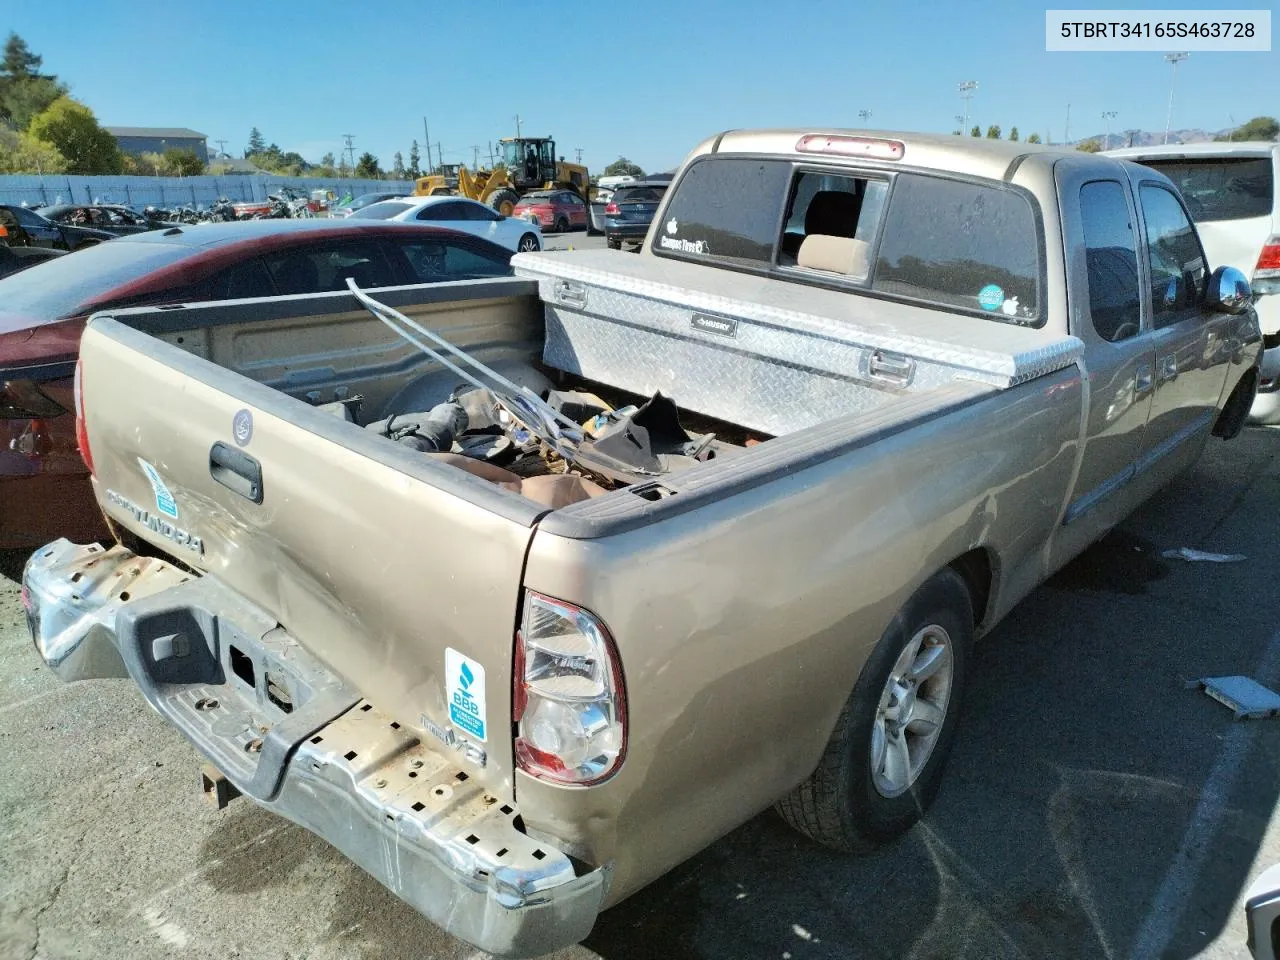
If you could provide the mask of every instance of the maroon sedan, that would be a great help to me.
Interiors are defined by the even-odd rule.
[[[538,223],[545,232],[563,232],[573,229],[586,228],[588,224],[587,206],[578,194],[570,190],[535,191],[525,195],[513,209],[512,216]]]
[[[89,315],[100,310],[158,304],[234,299],[346,290],[348,276],[365,288],[509,275],[511,252],[480,238],[426,225],[362,221],[266,220],[177,228],[125,237],[30,268],[0,281],[0,548],[36,547],[62,535],[81,543],[107,535],[75,442],[73,380],[80,336]]]

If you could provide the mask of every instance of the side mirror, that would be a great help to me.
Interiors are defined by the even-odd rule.
[[[1249,281],[1241,271],[1236,268],[1228,266],[1219,266],[1210,277],[1205,304],[1206,310],[1213,312],[1223,312],[1231,314],[1241,314],[1252,304],[1253,296]]]

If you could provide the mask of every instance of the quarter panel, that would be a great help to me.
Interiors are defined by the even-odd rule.
[[[879,441],[661,522],[594,540],[570,540],[539,531],[532,544],[524,582],[528,588],[581,604],[603,618],[620,650],[628,698],[629,736],[626,759],[614,778],[592,788],[563,788],[517,773],[517,798],[528,826],[563,841],[588,863],[614,862],[612,902],[622,898],[775,801],[813,770],[867,656],[906,597],[934,571],[975,545],[990,546],[1008,580],[997,588],[993,608],[1005,609],[1043,575],[1044,544],[1060,515],[1076,452],[1081,404],[1081,378],[1072,367]]]

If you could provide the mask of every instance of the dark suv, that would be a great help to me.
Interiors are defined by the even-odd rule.
[[[604,210],[604,230],[609,248],[620,249],[624,242],[633,243],[638,250],[648,231],[651,222],[670,183],[663,181],[639,181],[622,185],[615,190]]]

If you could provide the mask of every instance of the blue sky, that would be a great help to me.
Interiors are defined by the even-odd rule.
[[[423,114],[448,161],[472,163],[472,147],[514,134],[516,113],[526,135],[554,135],[562,155],[579,148],[592,171],[624,155],[651,171],[671,168],[703,137],[731,126],[860,126],[859,110],[872,110],[871,127],[948,132],[963,109],[956,87],[960,80],[978,80],[971,121],[1063,138],[1068,103],[1072,139],[1103,130],[1102,111],[1118,111],[1113,129],[1164,130],[1171,70],[1158,53],[1046,53],[1043,4],[790,2],[685,0],[637,3],[628,14],[610,3],[311,2],[293,7],[225,0],[210,4],[123,0],[105,4],[6,1],[5,20],[107,125],[193,127],[240,155],[253,125],[284,150],[296,150],[312,161],[341,147],[341,133],[354,133],[357,153],[369,149],[388,167],[393,153],[423,139]],[[1276,53],[1199,53],[1179,68],[1173,127],[1222,128],[1260,114],[1279,114],[1280,63]]]

